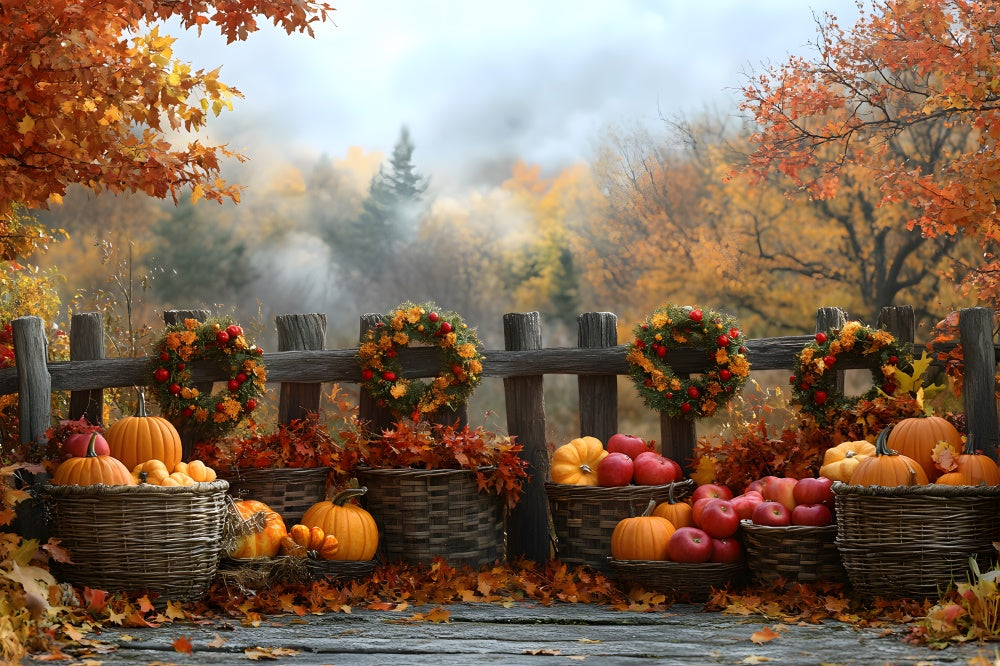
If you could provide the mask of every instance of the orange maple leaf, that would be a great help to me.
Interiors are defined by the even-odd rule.
[[[757,644],[761,644],[769,642],[779,636],[779,634],[775,632],[769,627],[764,627],[764,628],[753,633],[750,638],[753,643]]]
[[[188,654],[193,654],[193,645],[187,637],[182,635],[171,643],[175,650],[175,651]]]

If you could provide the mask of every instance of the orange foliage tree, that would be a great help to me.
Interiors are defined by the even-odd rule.
[[[912,209],[905,224],[930,239],[964,234],[980,243],[983,257],[972,264],[962,283],[986,301],[1000,301],[1000,258],[995,251],[1000,231],[995,222],[1000,191],[1000,155],[995,148],[1000,131],[1000,55],[995,47],[1000,13],[995,2],[958,0],[885,0],[873,2],[873,9],[845,33],[831,14],[820,20],[815,59],[792,57],[781,67],[768,69],[746,85],[744,106],[759,126],[747,172],[760,179],[777,170],[791,179],[797,188],[820,200],[834,196],[844,174],[869,178],[880,190],[882,204],[906,202]]]
[[[180,189],[191,187],[193,199],[238,199],[239,189],[218,177],[221,157],[241,157],[220,146],[207,146],[195,140],[182,147],[173,146],[167,132],[200,130],[210,114],[218,115],[240,92],[218,80],[218,71],[192,70],[191,66],[172,57],[172,37],[160,34],[156,23],[173,19],[186,29],[216,25],[229,42],[243,39],[258,28],[257,17],[266,17],[286,31],[312,34],[314,22],[326,20],[333,7],[310,0],[292,3],[279,0],[152,0],[140,3],[124,0],[84,3],[67,0],[14,0],[0,5],[0,91],[4,120],[0,127],[0,222],[11,218],[14,205],[41,209],[64,194],[69,184],[77,183],[95,191],[140,192],[160,198],[171,196],[176,200]]]

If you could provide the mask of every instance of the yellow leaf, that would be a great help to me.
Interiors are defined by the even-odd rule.
[[[196,203],[204,196],[203,188],[201,184],[196,184],[192,191],[191,198],[192,205]]]
[[[702,485],[714,482],[716,477],[716,461],[714,457],[702,455],[698,460],[696,470],[690,476],[698,485]]]
[[[26,114],[23,118],[18,124],[18,130],[21,134],[25,134],[33,130],[35,123],[34,119],[30,115]]]

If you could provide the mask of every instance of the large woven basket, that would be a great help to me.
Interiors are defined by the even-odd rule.
[[[826,526],[772,526],[758,525],[743,519],[741,526],[748,566],[754,582],[764,584],[781,578],[790,582],[812,583],[823,582],[846,583],[847,577],[836,542],[837,526],[833,524]]]
[[[985,570],[997,562],[997,551],[993,544],[1000,541],[1000,486],[951,486],[934,484],[908,487],[857,486],[834,482],[838,530],[836,543],[852,586],[866,596],[913,598],[936,597],[950,585],[968,581],[970,557],[975,557],[980,568]]]
[[[674,500],[680,500],[689,495],[696,483],[689,479],[671,484],[651,486],[635,485],[616,487],[579,486],[547,482],[545,486],[556,540],[557,557],[565,563],[573,565],[586,565],[605,572],[611,570],[609,564],[611,537],[615,527],[622,519],[642,515],[651,500],[658,502],[668,501],[672,487]]]
[[[312,505],[325,499],[329,469],[325,467],[314,468],[238,468],[219,475],[230,483],[230,493],[234,498],[257,500],[265,504],[281,516],[287,527],[299,522],[304,514]]]
[[[379,528],[379,550],[382,560],[388,562],[430,563],[437,556],[454,565],[483,566],[504,558],[504,516],[502,499],[498,494],[479,491],[475,474],[469,470],[376,469],[369,468],[356,470],[358,480],[368,488],[363,501]]]
[[[149,592],[167,599],[188,600],[202,596],[211,583],[220,561],[223,529],[227,511],[226,499],[227,481],[215,481],[179,487],[163,487],[144,484],[135,486],[48,486],[45,490],[51,518],[51,532],[72,555],[73,565],[56,565],[55,572],[63,581],[108,591]]]
[[[617,560],[609,558],[610,567],[615,578],[623,582],[639,585],[648,590],[652,590],[668,594],[679,600],[698,602],[704,601],[716,590],[746,583],[746,570],[744,563],[686,563],[665,561]]]

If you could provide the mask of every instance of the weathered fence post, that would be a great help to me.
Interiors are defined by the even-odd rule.
[[[293,314],[279,315],[275,317],[279,351],[308,350],[324,350],[327,321],[326,314]],[[283,382],[280,388],[278,414],[278,423],[287,424],[294,420],[304,418],[311,412],[319,413],[322,384],[316,383]]]
[[[391,412],[386,408],[378,406],[377,402],[366,389],[361,388],[359,394],[359,420],[366,433],[370,435],[376,435],[386,428],[390,427],[393,421]],[[381,320],[381,315],[376,313],[362,314],[360,320],[360,333],[359,340],[363,340],[366,333],[375,326],[377,322]]]
[[[906,306],[891,306],[883,307],[878,316],[876,327],[885,330],[893,335],[900,344],[912,345],[915,338],[915,317],[913,307],[906,304]]]
[[[504,382],[506,412],[508,433],[523,447],[521,455],[528,463],[528,473],[530,477],[524,485],[521,499],[509,515],[507,525],[507,558],[523,557],[536,562],[544,562],[550,559],[549,509],[544,484],[548,477],[549,457],[546,445],[543,375],[505,377]],[[541,321],[539,312],[505,314],[503,318],[505,349],[509,351],[542,349]]]
[[[183,323],[185,319],[195,319],[200,322],[207,320],[210,314],[208,309],[194,309],[190,310],[166,310],[163,315],[164,321],[167,326]],[[186,427],[182,427],[178,429],[182,445],[182,460],[188,460],[192,456],[195,436],[192,430]],[[193,385],[201,394],[211,394],[213,386],[211,382],[198,382]],[[141,392],[145,387],[138,387]]]
[[[14,319],[12,323],[13,340],[17,362],[19,439],[20,443],[39,442],[50,425],[51,377],[47,366],[48,350],[48,342],[45,336],[42,318],[35,316],[23,316]]]
[[[993,312],[987,307],[962,308],[959,318],[960,339],[964,360],[964,375],[963,384],[964,410],[968,432],[976,448],[995,459],[1000,433],[1000,425],[998,425],[995,389],[996,360],[992,327],[993,323]]]
[[[615,373],[608,375],[578,375],[580,434],[594,436],[606,444],[611,436],[617,432],[618,424],[618,377]],[[612,312],[590,312],[582,314],[578,317],[578,346],[582,348],[604,348],[617,346],[617,316]]]
[[[70,344],[70,361],[103,359],[105,355],[103,321],[103,315],[99,312],[75,313],[71,319],[71,326],[69,334]],[[103,388],[71,392],[69,406],[69,419],[76,420],[84,416],[89,424],[103,424],[103,415],[104,393]]]

